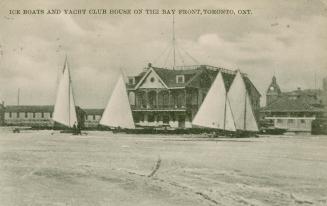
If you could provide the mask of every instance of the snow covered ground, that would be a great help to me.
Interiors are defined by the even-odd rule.
[[[75,206],[94,205],[144,205],[148,206],[161,205],[183,205],[187,206],[212,205],[327,205],[327,136],[266,136],[258,138],[234,139],[216,139],[200,138],[195,135],[171,136],[113,134],[109,132],[91,132],[86,136],[76,136],[48,131],[24,131],[14,135],[9,129],[3,128],[0,131],[0,205],[8,206],[15,205],[43,205],[71,205]],[[156,165],[158,169],[153,176],[149,177]]]

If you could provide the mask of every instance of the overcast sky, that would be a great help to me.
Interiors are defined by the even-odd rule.
[[[17,88],[21,89],[20,104],[53,104],[55,100],[58,73],[63,67],[65,55],[68,54],[72,77],[76,103],[83,107],[104,108],[121,69],[128,75],[138,74],[150,62],[159,67],[172,65],[172,54],[168,55],[172,37],[172,15],[166,15],[12,15],[8,14],[8,9],[62,9],[127,8],[134,9],[138,8],[203,9],[236,9],[251,9],[253,15],[175,15],[175,27],[177,43],[177,64],[195,65],[190,55],[200,63],[234,69],[238,68],[247,73],[260,92],[264,95],[274,73],[283,91],[293,90],[297,88],[315,88],[315,72],[318,86],[320,89],[322,77],[327,76],[327,4],[325,0],[261,1],[222,1],[212,0],[200,1],[196,0],[162,1],[143,0],[129,1],[95,0],[91,1],[43,0],[0,0],[0,98],[8,104],[17,104]]]

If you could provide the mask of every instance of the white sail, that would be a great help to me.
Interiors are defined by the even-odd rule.
[[[129,102],[126,90],[125,82],[124,81],[123,76],[121,76],[116,84],[112,94],[102,116],[101,121],[100,119],[100,124],[103,125],[111,127],[117,127],[130,129],[134,129],[135,127]]]
[[[225,86],[221,72],[219,72],[216,78],[208,92],[199,110],[193,120],[192,124],[199,126],[219,129],[232,131],[236,131],[236,130],[233,118],[229,101],[227,95]]]
[[[70,76],[69,68],[68,63],[66,57],[64,68],[60,78],[58,87],[57,96],[52,119],[56,122],[57,122],[69,127],[73,127],[74,124],[77,124],[77,120],[73,92]]]
[[[246,87],[244,80],[242,77],[240,72],[238,71],[236,75],[228,92],[228,97],[230,102],[235,124],[237,130],[252,131],[258,131],[258,127],[257,124],[251,104],[251,101],[248,93]]]

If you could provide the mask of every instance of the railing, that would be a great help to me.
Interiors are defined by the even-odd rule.
[[[184,70],[189,69],[193,69],[204,68],[212,70],[219,70],[223,72],[223,73],[236,74],[236,70],[232,69],[228,69],[220,67],[218,67],[207,65],[191,65],[187,66],[176,66],[175,69]],[[242,75],[247,76],[247,74],[246,73],[242,73]]]
[[[182,104],[180,105],[146,105],[148,106],[140,105],[132,105],[131,108],[133,110],[184,110],[188,108],[188,105]]]

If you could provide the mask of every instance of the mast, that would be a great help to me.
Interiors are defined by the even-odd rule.
[[[173,15],[173,35],[172,39],[173,47],[173,71],[175,68],[176,63],[175,48],[175,26],[174,13]]]
[[[226,123],[226,113],[227,99],[227,93],[226,91],[225,98],[224,111],[224,117],[223,128],[225,131]]]
[[[68,61],[66,55],[65,63],[63,68],[62,73],[60,76],[60,80],[58,85],[56,101],[54,108],[53,116],[52,118],[54,121],[64,125],[68,127],[72,127],[77,121],[77,120],[74,97],[69,67]]]
[[[68,106],[69,104],[68,111],[69,127],[71,127],[72,126],[70,121],[71,117],[71,110],[70,106],[71,102],[71,89],[70,91],[71,85],[71,80],[69,67],[68,62],[68,58],[66,53],[65,61],[64,70],[67,69],[69,79],[68,82]]]
[[[247,111],[247,89],[245,92],[245,97],[244,112],[244,130],[246,130],[246,117],[247,113],[246,115]]]
[[[68,105],[71,105],[71,97],[70,99],[71,94],[71,90],[70,89],[71,85],[71,81],[69,69],[69,65],[67,69],[67,70],[69,78],[68,86],[69,90],[68,95]],[[68,107],[69,109],[68,113],[69,115],[69,125],[71,128],[71,121],[70,123],[71,116],[70,115],[71,109],[70,111],[70,106]],[[67,64],[68,66],[68,61]]]

